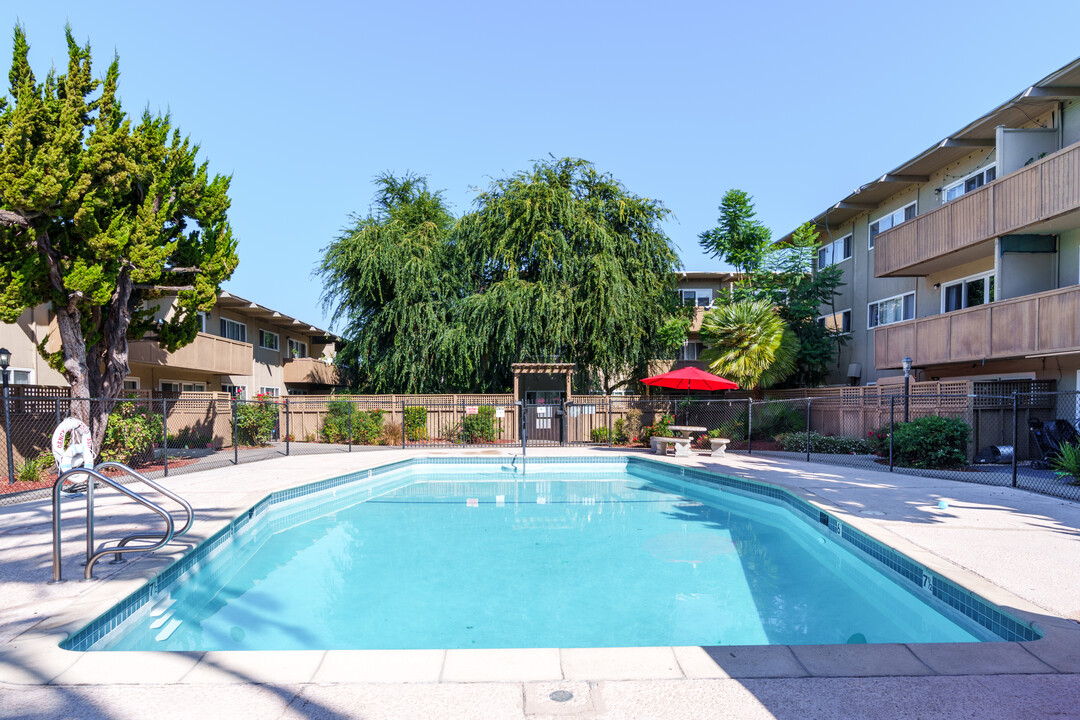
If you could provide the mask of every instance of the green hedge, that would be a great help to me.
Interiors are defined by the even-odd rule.
[[[426,427],[427,419],[427,408],[423,406],[409,406],[404,408],[403,413],[404,418],[403,426],[405,435],[408,441],[414,442],[425,440],[427,437]]]
[[[869,441],[859,438],[851,438],[819,434],[815,432],[780,433],[776,438],[781,450],[792,452],[806,452],[808,434],[811,453],[828,454],[873,454],[873,449]]]

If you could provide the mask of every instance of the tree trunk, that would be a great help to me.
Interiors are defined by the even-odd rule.
[[[123,380],[129,372],[127,333],[131,318],[130,302],[132,287],[129,269],[125,267],[119,275],[116,290],[107,304],[92,310],[92,325],[103,328],[100,338],[88,349],[82,327],[82,313],[78,307],[83,294],[66,291],[57,257],[46,232],[38,234],[38,244],[47,260],[51,285],[67,301],[66,305],[54,304],[62,348],[64,374],[70,385],[71,397],[70,414],[88,424],[95,453],[100,453],[110,411],[123,387]]]

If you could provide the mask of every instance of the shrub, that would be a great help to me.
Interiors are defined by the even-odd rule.
[[[710,433],[710,437],[720,437],[729,439],[735,442],[746,440],[747,434],[747,412],[744,408],[736,412],[734,416],[724,420],[718,426],[715,436]]]
[[[613,427],[614,442],[617,444],[624,444],[628,442],[629,438],[626,428],[626,422],[624,418],[620,418],[613,421]]]
[[[146,404],[131,402],[119,402],[114,407],[109,416],[100,454],[100,460],[118,462],[129,465],[151,458],[154,443],[161,440],[163,432],[162,418],[160,414],[151,412]]]
[[[380,409],[356,412],[353,416],[353,443],[363,445],[374,445],[378,443],[383,434],[384,411]]]
[[[403,415],[404,432],[408,441],[415,442],[427,439],[426,427],[427,419],[427,408],[423,406],[410,406],[404,408]]]
[[[382,432],[380,440],[382,444],[393,446],[401,446],[403,430],[401,424],[390,422],[383,425]]]
[[[462,423],[461,442],[470,443],[492,442],[500,436],[502,431],[502,423],[495,420],[495,408],[491,406],[482,406],[478,408],[478,413],[473,415],[465,415]]]
[[[462,442],[462,424],[459,422],[455,422],[443,427],[440,432],[440,437],[447,442],[455,444]]]
[[[640,409],[631,409],[626,411],[625,415],[624,428],[625,434],[628,440],[637,437],[641,431],[642,413]]]
[[[868,432],[866,440],[871,451],[875,454],[881,457],[888,457],[889,451],[889,439],[890,433],[889,426],[886,425]]]
[[[638,435],[640,443],[644,445],[649,445],[652,437],[656,436],[661,437],[669,437],[670,433],[669,426],[674,423],[673,415],[665,414],[658,420],[649,426],[642,427]]]
[[[873,450],[869,442],[861,438],[850,438],[838,436],[824,435],[814,432],[795,432],[779,434],[776,438],[781,450],[792,452],[805,452],[807,448],[807,438],[809,434],[809,445],[811,453],[827,454],[872,454]]]
[[[972,429],[961,419],[936,416],[924,416],[908,422],[895,424],[893,443],[894,463],[901,466],[922,469],[945,469],[961,467],[967,464],[967,445]],[[888,456],[888,432],[884,439],[884,455]]]
[[[1051,461],[1051,465],[1056,475],[1061,478],[1075,485],[1080,484],[1080,445],[1068,444],[1062,444],[1058,452]]]
[[[321,437],[324,442],[338,444],[347,443],[349,439],[349,426],[351,407],[351,403],[344,401],[328,401],[326,415],[324,416],[320,432]]]
[[[255,402],[238,402],[236,410],[235,431],[238,444],[257,446],[264,446],[270,443],[278,418],[278,405],[273,396],[261,394],[255,396]]]
[[[19,482],[33,483],[42,482],[47,479],[49,472],[55,468],[55,459],[51,452],[46,450],[34,457],[26,460],[15,467],[15,480]]]
[[[608,429],[605,427],[592,428],[590,435],[591,442],[595,444],[606,443],[608,442]]]
[[[752,427],[752,439],[772,439],[781,434],[797,432],[805,430],[805,405],[796,405],[785,402],[775,402],[755,405],[755,409]]]

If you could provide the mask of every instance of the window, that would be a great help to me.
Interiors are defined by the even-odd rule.
[[[140,386],[140,382],[138,378],[128,378],[123,381],[123,389],[129,391],[134,390],[138,390]]]
[[[29,385],[33,384],[33,369],[10,367],[8,369],[8,379],[10,384],[15,385]]]
[[[915,292],[911,292],[868,304],[868,328],[872,328],[912,319],[915,313]]]
[[[181,392],[206,392],[206,383],[202,382],[172,381],[163,381],[160,382],[160,390],[166,392],[180,393]]]
[[[847,333],[851,332],[851,310],[847,309],[828,315],[817,318],[818,324],[827,330],[842,333]]]
[[[287,340],[287,345],[288,357],[293,358],[307,358],[307,343],[298,341],[291,338]]]
[[[308,395],[309,391],[306,389],[289,389],[288,394],[292,396],[299,395]]]
[[[991,182],[996,179],[996,164],[992,164],[960,180],[948,185],[943,188],[943,202],[948,202]]]
[[[995,277],[993,272],[968,277],[942,285],[942,312],[949,312],[969,307],[973,307],[995,301]]]
[[[831,243],[825,245],[818,250],[818,267],[821,268],[846,260],[852,256],[852,235],[850,234],[842,238]]]
[[[686,341],[682,346],[679,351],[677,359],[685,361],[696,361],[704,349],[704,345],[700,342]]]
[[[681,289],[680,293],[683,305],[693,305],[703,307],[711,307],[712,301],[712,289],[691,289]]]
[[[275,387],[268,387],[264,386],[259,388],[259,394],[267,396],[276,397],[280,396],[280,392],[279,388]]]
[[[259,330],[259,344],[261,348],[275,351],[279,350],[279,337],[277,334],[264,330]]]
[[[220,319],[221,337],[242,342],[246,342],[246,325],[223,317]]]
[[[202,311],[198,311],[197,316],[199,328],[199,332],[205,333],[207,330],[208,314]]]
[[[222,391],[228,393],[234,397],[242,400],[246,398],[246,386],[226,383],[221,383]]]
[[[913,219],[916,215],[916,203],[912,202],[896,211],[880,218],[871,223],[869,227],[869,248],[873,250],[876,235],[904,222]]]

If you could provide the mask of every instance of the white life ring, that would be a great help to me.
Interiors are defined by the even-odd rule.
[[[85,423],[75,417],[68,417],[59,424],[52,434],[51,445],[53,454],[61,474],[74,467],[94,467],[94,456],[90,431]],[[68,432],[71,436],[71,442],[67,443]]]

